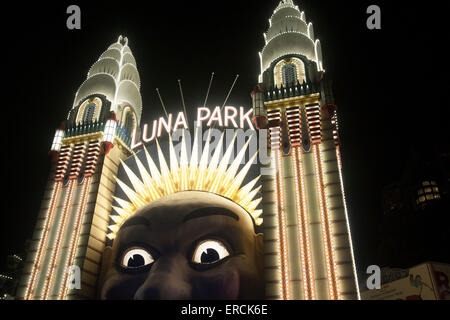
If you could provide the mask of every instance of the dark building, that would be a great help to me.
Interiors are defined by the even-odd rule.
[[[6,271],[0,273],[0,300],[11,300],[15,297],[17,290],[18,285],[23,267],[23,259],[20,255],[12,254],[7,257]]]
[[[450,207],[449,203],[450,161],[450,149],[448,144],[436,144],[435,146],[411,149],[401,179],[386,186],[383,190],[382,200],[384,213],[380,230],[380,243],[377,254],[378,262],[381,266],[402,267],[409,267],[427,261],[450,262],[450,251],[448,247],[450,240]]]

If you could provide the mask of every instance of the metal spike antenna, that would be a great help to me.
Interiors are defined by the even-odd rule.
[[[158,88],[156,88],[157,93],[161,103],[163,109],[167,118],[169,118],[167,111],[161,96]]]
[[[185,102],[182,88],[181,80],[179,78],[178,80],[179,88],[182,101],[183,108],[184,112],[184,114],[188,128],[189,129],[188,119],[188,115],[187,114]]]
[[[239,74],[237,74],[232,84],[222,106],[220,110],[221,110],[222,113],[223,109],[225,106],[232,91],[233,90],[236,83],[239,77]],[[215,122],[213,128],[215,128],[217,123],[218,122]]]
[[[221,108],[221,110],[224,108],[226,103],[227,103],[228,99],[231,94],[232,90],[233,90],[236,83],[239,77],[239,74],[237,74],[229,91]]]
[[[214,71],[213,73],[212,71],[211,76],[207,92],[205,99],[204,106],[205,108],[206,106],[209,95],[212,83],[214,76]]]

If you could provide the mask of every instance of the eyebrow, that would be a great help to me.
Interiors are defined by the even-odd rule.
[[[183,219],[183,223],[184,223],[189,220],[208,216],[217,215],[227,216],[239,221],[239,218],[237,214],[228,209],[220,207],[207,207],[199,209],[193,211],[186,215]]]
[[[148,226],[149,225],[149,221],[146,219],[140,216],[135,216],[137,217],[132,217],[123,224],[122,229],[133,226],[138,225],[144,225]]]

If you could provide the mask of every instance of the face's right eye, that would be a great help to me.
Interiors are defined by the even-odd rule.
[[[192,262],[198,265],[213,265],[231,255],[225,245],[221,241],[215,240],[206,240],[197,245],[192,258]]]
[[[146,249],[138,247],[134,247],[127,250],[123,255],[120,262],[122,267],[128,269],[136,269],[142,267],[147,266],[153,263],[154,259],[150,253]]]

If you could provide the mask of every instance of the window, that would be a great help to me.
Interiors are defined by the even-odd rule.
[[[428,201],[432,201],[436,199],[440,199],[439,189],[437,185],[436,181],[423,181],[419,187],[417,191],[418,198],[417,196],[416,201],[416,202],[422,209],[426,207]]]
[[[289,57],[281,60],[276,64],[273,70],[274,76],[274,83],[275,87],[279,88],[283,85],[284,87],[295,86],[298,82],[302,84],[306,80],[305,71],[305,66],[302,60],[298,58],[294,57]]]
[[[87,124],[91,122],[92,122],[94,115],[96,107],[96,105],[95,103],[91,103],[87,105],[84,111],[82,122],[83,124]]]
[[[283,79],[282,79],[284,87],[285,86],[294,85],[296,84],[298,80],[297,73],[297,68],[295,64],[294,63],[290,63],[283,66],[282,71]]]
[[[133,129],[133,117],[131,113],[132,112],[127,112],[125,120],[124,127],[125,129],[127,134],[130,135]]]

